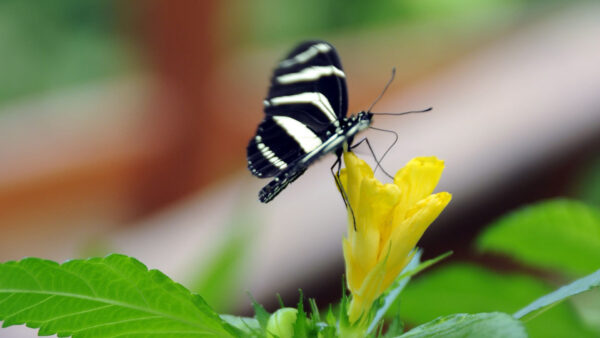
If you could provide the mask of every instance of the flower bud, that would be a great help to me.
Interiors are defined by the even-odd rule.
[[[279,338],[289,338],[293,337],[294,331],[294,325],[296,321],[297,317],[297,309],[293,308],[281,308],[271,315],[268,321],[267,326],[267,337],[270,338],[278,337]]]

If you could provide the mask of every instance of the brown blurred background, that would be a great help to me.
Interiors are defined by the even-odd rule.
[[[396,131],[401,138],[384,163],[391,173],[413,156],[435,155],[446,160],[447,168],[440,188],[454,193],[453,203],[422,241],[427,257],[453,248],[459,257],[479,228],[507,210],[548,196],[577,196],[582,173],[591,171],[600,151],[600,5],[590,1],[458,1],[412,0],[374,4],[358,1],[309,0],[297,4],[274,1],[152,1],[138,2],[65,0],[50,2],[7,0],[0,3],[0,243],[0,260],[37,256],[58,260],[117,252],[127,253],[189,286],[210,267],[211,257],[236,234],[243,237],[237,245],[247,253],[232,282],[228,307],[244,312],[247,308],[246,289],[269,306],[275,306],[275,291],[294,303],[297,287],[325,302],[338,298],[342,265],[341,238],[345,230],[343,207],[328,171],[332,158],[324,159],[269,205],[259,205],[256,195],[264,181],[252,177],[245,169],[245,146],[260,120],[270,72],[277,61],[301,40],[319,37],[337,46],[348,77],[351,113],[368,107],[387,81],[392,67],[397,67],[397,77],[375,111],[398,112],[434,106],[434,111],[425,115],[377,118],[375,126]],[[368,131],[379,155],[391,142],[389,135]],[[365,149],[358,151],[365,158],[371,158]]]

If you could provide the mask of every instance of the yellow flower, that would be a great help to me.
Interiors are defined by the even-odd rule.
[[[352,296],[348,312],[350,322],[356,322],[360,317],[365,318],[374,301],[388,288],[411,259],[415,245],[428,227],[438,216],[451,199],[451,195],[446,192],[431,194],[439,180],[444,167],[444,162],[434,157],[420,157],[412,159],[407,165],[396,173],[393,183],[383,184],[375,178],[372,170],[364,161],[347,151],[344,155],[345,168],[340,172],[340,178],[354,214],[355,224],[351,212],[348,212],[348,237],[343,239],[343,248],[346,268],[347,284]]]

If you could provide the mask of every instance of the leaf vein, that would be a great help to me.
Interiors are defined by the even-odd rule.
[[[33,274],[28,270],[24,267],[20,265],[15,265],[11,267],[15,267],[21,270],[31,277],[34,282],[36,283],[39,288],[39,289],[43,289],[42,284],[38,281],[37,276]]]
[[[146,306],[150,306],[148,301],[147,299],[137,284],[133,284],[122,272],[114,268],[113,266],[106,264],[106,262],[103,262],[105,266],[106,266],[117,274],[120,275],[123,281],[128,283],[135,288],[135,289],[143,300]]]
[[[86,327],[78,330],[72,331],[72,335],[86,331],[88,331],[94,329],[103,327],[107,327],[124,323],[129,323],[139,321],[147,320],[151,319],[160,318],[160,316],[156,315],[152,315],[154,316],[149,316],[130,319],[126,319],[118,321],[113,321],[95,325]]]
[[[103,298],[94,298],[89,296],[64,292],[32,290],[14,289],[0,289],[0,293],[29,294],[48,294],[56,296],[68,297],[87,300],[94,301],[139,311],[156,315],[179,322],[198,327],[204,327],[201,323],[184,319],[167,313],[148,308],[146,308],[123,302],[111,299]]]
[[[8,320],[32,308],[40,305],[49,300],[55,297],[54,295],[50,295],[46,297],[35,303],[31,304],[30,305],[20,309],[17,311],[12,313],[5,318],[4,319],[4,320]]]
[[[82,314],[91,312],[104,309],[110,307],[114,306],[115,305],[108,304],[106,305],[105,305],[89,309],[86,310],[73,312],[58,316],[50,318],[46,320],[42,321],[39,322],[44,323],[49,323],[49,322],[58,320],[70,317],[71,316],[81,315]]]
[[[63,271],[71,275],[80,280],[88,286],[88,287],[95,297],[99,296],[98,295],[95,289],[89,282],[89,281],[85,279],[81,276],[73,272],[66,269],[61,265],[62,266],[57,267],[56,270]]]
[[[209,331],[170,331],[168,330],[160,332],[153,330],[151,331],[145,331],[127,332],[121,333],[111,336],[107,336],[107,338],[116,338],[126,336],[137,333],[138,334],[144,334],[145,336],[156,335],[163,335],[167,334],[169,336],[186,334],[205,335],[209,334],[209,333],[215,336],[213,332]]]
[[[14,294],[9,294],[8,297],[5,298],[0,301],[0,306],[5,302],[9,300],[14,296],[16,295]]]

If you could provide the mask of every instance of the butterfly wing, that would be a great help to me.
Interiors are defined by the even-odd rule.
[[[259,177],[283,176],[280,182],[284,182],[288,176],[296,179],[307,167],[296,167],[299,160],[319,147],[327,138],[327,131],[339,125],[341,119],[346,116],[347,106],[347,91],[345,77],[338,55],[333,46],[323,41],[307,41],[299,45],[282,61],[278,65],[273,74],[267,97],[264,101],[265,119],[259,124],[255,137],[251,139],[247,148],[248,167],[253,174]],[[282,190],[289,183],[270,183],[283,185]]]
[[[296,99],[298,103],[296,108],[302,108],[301,104],[306,106],[298,113],[293,109],[284,105],[266,106],[264,111],[268,115],[274,115],[289,114],[317,130],[327,126],[331,123],[346,116],[348,102],[346,81],[340,59],[334,47],[329,43],[322,41],[308,41],[298,45],[284,60],[280,62],[274,72],[266,101],[280,102],[284,100],[275,98],[289,97],[289,101]]]

